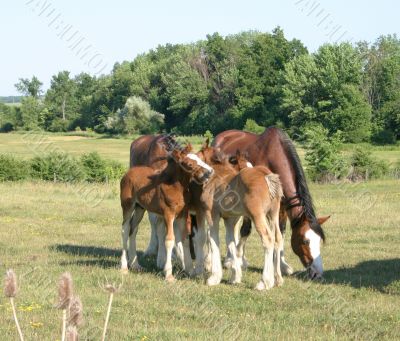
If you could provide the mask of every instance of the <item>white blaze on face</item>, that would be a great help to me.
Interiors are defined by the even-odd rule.
[[[305,234],[305,238],[309,240],[310,242],[309,246],[310,248],[311,255],[313,258],[313,262],[311,266],[312,270],[316,272],[318,274],[317,275],[321,276],[323,272],[322,259],[320,252],[320,247],[321,237],[315,233],[312,229],[309,229]]]
[[[251,164],[248,160],[246,163],[246,164],[248,168],[253,168],[252,162]]]
[[[195,154],[189,153],[191,154],[187,154],[187,157],[192,160],[196,161],[197,164],[201,167],[211,172],[213,171],[213,168],[211,167],[203,161]]]

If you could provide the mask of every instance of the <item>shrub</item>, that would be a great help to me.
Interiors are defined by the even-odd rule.
[[[43,156],[38,156],[32,159],[31,164],[31,171],[32,177],[43,180],[50,180],[65,182],[72,182],[82,180],[85,178],[85,174],[80,162],[77,159],[66,153],[53,152]]]
[[[247,119],[245,124],[243,128],[243,130],[257,134],[260,134],[264,132],[265,128],[257,124],[255,120],[251,119]]]
[[[396,137],[394,133],[391,129],[385,129],[377,132],[372,136],[372,142],[374,142],[376,144],[382,144],[380,145],[389,144],[395,144],[396,142]]]
[[[204,134],[204,138],[208,139],[207,138],[211,141],[213,140],[213,135],[210,130],[206,130],[206,132]]]
[[[345,175],[347,167],[346,162],[343,156],[340,152],[341,138],[340,134],[336,134],[330,137],[328,135],[328,130],[320,126],[314,126],[313,128],[309,128],[305,133],[306,141],[306,154],[305,158],[307,162],[307,172],[313,181],[326,182],[332,181],[341,178]]]
[[[367,150],[368,149],[357,148],[354,152],[351,158],[351,171],[348,177],[352,180],[366,180],[376,178],[381,178],[389,173],[389,166],[385,161],[376,159],[372,157],[371,151]]]
[[[120,179],[126,171],[126,167],[125,167],[120,163],[116,161],[111,161],[103,159],[97,152],[90,152],[92,153],[85,154],[81,157],[81,161],[83,168],[85,172],[85,180],[92,182],[103,182],[111,180]]]
[[[61,119],[62,118],[55,118],[52,122],[49,128],[49,131],[54,132],[67,132],[69,128],[70,124],[69,121]]]
[[[28,179],[30,171],[29,168],[29,163],[25,161],[16,159],[13,155],[4,154],[0,155],[0,181],[14,181]]]
[[[0,131],[1,132],[7,133],[12,131],[13,129],[14,131],[14,127],[12,123],[8,122],[5,123],[1,126]]]

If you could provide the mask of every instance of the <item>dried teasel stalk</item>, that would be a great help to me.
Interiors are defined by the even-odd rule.
[[[24,340],[23,336],[22,331],[19,324],[16,313],[16,309],[14,301],[15,296],[16,297],[18,290],[17,282],[17,278],[15,272],[11,269],[9,269],[6,273],[4,284],[4,295],[10,299],[11,306],[12,308],[14,321],[16,325],[20,340],[22,341]]]
[[[69,307],[68,318],[68,326],[70,326],[77,327],[81,325],[83,320],[83,308],[82,303],[79,297],[75,296],[72,297]]]
[[[114,294],[121,288],[119,286],[118,288],[114,285],[108,284],[104,286],[104,290],[108,292],[109,292],[109,300],[108,307],[106,315],[106,317],[103,329],[102,337],[102,341],[105,341],[106,334],[109,320],[110,316],[113,299]]]
[[[60,340],[65,341],[66,333],[67,313],[67,309],[69,308],[73,295],[73,283],[71,274],[68,272],[64,272],[60,277],[58,284],[58,301],[57,308],[62,309],[63,316],[62,317],[62,336]]]

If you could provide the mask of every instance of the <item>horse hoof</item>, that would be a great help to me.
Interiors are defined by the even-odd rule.
[[[279,287],[283,285],[284,281],[283,278],[275,278],[275,286]]]
[[[144,270],[144,268],[138,264],[133,264],[131,268],[132,268],[133,271],[138,272],[143,272]]]
[[[260,281],[260,283],[259,281],[255,287],[255,290],[262,291],[267,289],[265,283],[262,281]]]
[[[129,272],[128,268],[121,268],[120,270],[123,275],[127,275]]]
[[[294,271],[292,267],[290,265],[286,264],[281,264],[281,271],[283,275],[288,276],[292,275]]]
[[[172,275],[167,275],[165,279],[167,283],[173,283],[175,281],[175,277],[171,274]]]
[[[213,275],[207,279],[207,285],[210,286],[214,286],[219,284],[221,280],[220,278],[214,275]]]
[[[232,258],[226,258],[223,265],[225,269],[230,269],[232,266],[233,261]]]

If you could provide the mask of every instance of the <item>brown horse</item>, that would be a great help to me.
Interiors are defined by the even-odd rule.
[[[164,269],[167,282],[173,280],[171,259],[175,238],[173,225],[176,218],[179,218],[182,234],[186,229],[186,220],[189,197],[189,184],[192,179],[201,184],[206,182],[213,173],[213,169],[199,159],[196,155],[191,153],[192,148],[189,144],[184,150],[174,149],[167,160],[167,165],[161,172],[147,166],[134,166],[122,177],[120,196],[123,214],[122,233],[122,244],[123,248],[121,260],[121,268],[125,273],[128,269],[128,264],[135,269],[141,270],[136,253],[136,236],[139,224],[143,217],[145,210],[162,216],[165,222],[166,230],[165,246],[166,250],[166,261]],[[186,256],[184,271],[191,272],[191,258]],[[188,247],[184,255],[189,255]],[[129,240],[129,251],[128,248],[128,238]]]
[[[320,253],[320,241],[325,239],[324,230],[320,227],[329,217],[316,218],[314,207],[300,160],[293,144],[287,135],[279,129],[271,127],[267,129],[260,135],[234,130],[225,131],[216,136],[213,145],[229,155],[234,155],[238,149],[247,154],[250,162],[254,165],[264,165],[280,176],[285,199],[281,202],[291,223],[292,232],[291,241],[292,249],[307,269],[311,278],[321,277],[323,272],[322,259]],[[250,233],[251,223],[247,218],[242,226],[241,234],[245,239]],[[281,214],[280,226],[283,233],[286,225],[286,214]],[[291,273],[291,268],[287,266],[282,272]],[[281,263],[286,264],[283,258]]]
[[[167,165],[167,161],[168,153],[172,151],[178,144],[172,135],[143,135],[131,143],[130,150],[130,167],[137,166],[148,166],[160,170],[164,169]],[[147,256],[157,255],[157,265],[160,269],[164,268],[166,253],[163,242],[159,243],[159,239],[162,241],[165,237],[165,226],[162,217],[161,217],[148,211],[149,220],[151,228],[151,235],[148,247],[143,254]],[[178,258],[183,259],[180,250],[177,250]]]
[[[227,235],[232,236],[234,228],[241,216],[247,216],[253,221],[260,236],[264,249],[264,268],[261,281],[257,284],[256,289],[262,290],[272,288],[276,282],[277,286],[283,283],[280,268],[280,257],[276,257],[282,246],[282,239],[279,227],[279,212],[282,193],[279,177],[272,173],[266,166],[248,167],[249,165],[239,153],[237,157],[237,164],[240,170],[236,168],[216,149],[203,147],[198,155],[208,161],[214,170],[214,174],[208,182],[204,185],[200,198],[201,203],[197,212],[198,217],[205,216],[210,229],[211,276],[207,280],[207,285],[215,285],[220,283],[222,276],[222,269],[219,248],[219,221],[223,217],[227,231]],[[228,246],[233,258],[231,267],[232,273],[230,283],[240,283],[242,275],[242,254],[236,252],[236,244],[234,238],[228,238]]]

